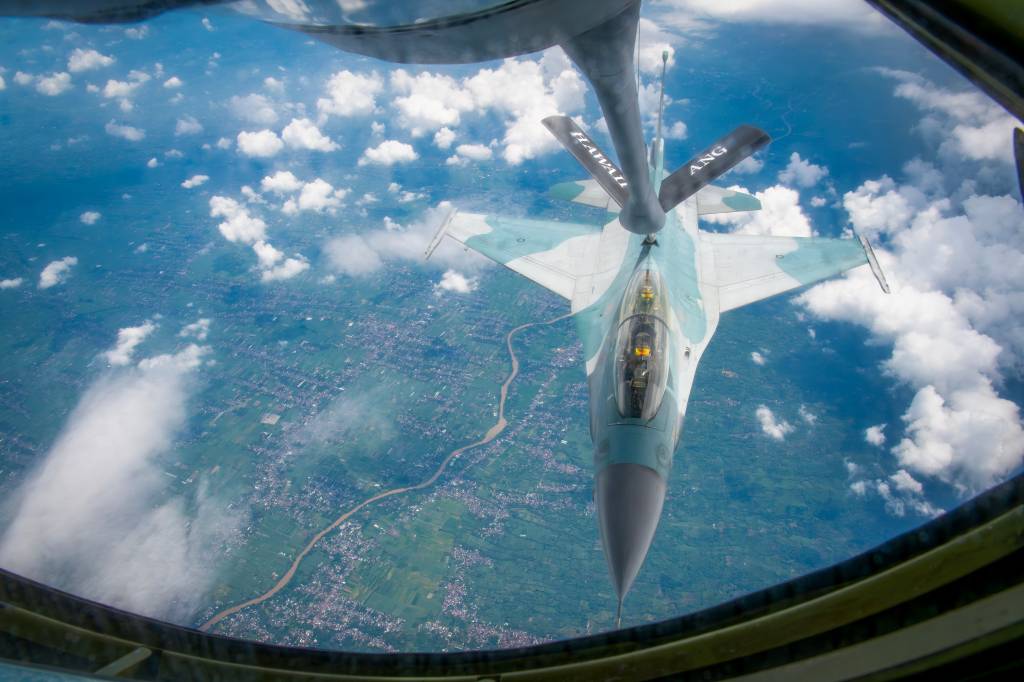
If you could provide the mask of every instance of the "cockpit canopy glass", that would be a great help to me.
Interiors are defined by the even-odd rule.
[[[658,413],[667,384],[669,332],[665,320],[665,286],[659,273],[653,269],[641,269],[633,277],[627,288],[620,311],[615,349],[616,365],[615,395],[619,412],[622,417],[650,420]]]

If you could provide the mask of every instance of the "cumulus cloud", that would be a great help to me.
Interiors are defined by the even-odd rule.
[[[278,115],[271,101],[263,95],[255,93],[245,96],[232,96],[229,101],[229,106],[233,113],[240,119],[252,123],[263,125],[270,125],[278,121]]]
[[[756,156],[749,156],[734,167],[730,172],[732,173],[747,174],[751,174],[759,172],[763,167],[764,163],[763,160]]]
[[[937,86],[917,74],[885,68],[878,68],[879,73],[898,81],[894,94],[915,104],[927,115],[917,129],[928,141],[938,145],[940,156],[956,158],[961,157],[976,161],[995,160],[1012,163],[1012,130],[1018,123],[1000,107],[978,90],[956,91]]]
[[[261,281],[266,282],[279,281],[289,279],[309,269],[309,263],[303,258],[294,258],[288,257],[281,263],[261,272]]]
[[[134,612],[175,620],[187,620],[204,601],[211,586],[222,545],[238,521],[200,486],[191,503],[182,497],[160,502],[165,486],[160,457],[172,447],[176,435],[184,428],[191,377],[207,349],[192,345],[175,354],[149,358],[136,366],[105,375],[87,390],[40,465],[19,490],[16,511],[0,542],[0,562],[5,568],[86,597]]]
[[[185,325],[179,333],[180,337],[188,338],[191,337],[201,342],[206,340],[208,336],[211,323],[210,318],[199,318],[196,322]]]
[[[109,135],[131,141],[136,142],[145,138],[145,130],[127,125],[119,124],[112,120],[105,125],[105,130]]]
[[[814,235],[809,220],[799,204],[799,191],[782,185],[775,185],[764,190],[752,193],[763,205],[760,211],[728,213],[702,216],[707,222],[733,226],[730,231],[743,234],[781,236],[809,237]],[[746,188],[733,185],[729,189],[750,193]]]
[[[865,441],[870,444],[879,447],[883,446],[886,441],[884,430],[887,424],[881,424],[877,425],[871,426],[865,430]]]
[[[380,269],[383,265],[383,260],[376,250],[360,235],[347,235],[329,240],[323,247],[323,252],[331,268],[337,272],[351,276],[358,276],[367,275]]]
[[[5,289],[10,289],[17,288],[21,286],[24,280],[20,277],[16,278],[12,278],[4,279],[0,280],[0,290]]]
[[[262,219],[252,216],[247,208],[231,198],[217,195],[210,198],[210,217],[223,217],[224,221],[219,224],[218,229],[227,241],[250,244],[266,239],[266,224]]]
[[[371,114],[376,106],[376,96],[382,91],[384,83],[382,79],[377,73],[365,74],[356,74],[346,70],[332,74],[326,85],[325,96],[317,100],[317,109],[323,119],[329,116],[351,117]]]
[[[881,296],[869,272],[852,271],[846,278],[819,285],[799,297],[798,302],[820,318],[850,321],[867,327],[875,340],[892,346],[892,354],[883,366],[890,375],[914,389],[915,397],[903,417],[906,435],[890,450],[902,470],[939,479],[964,492],[977,491],[1003,478],[1024,460],[1024,434],[1017,405],[999,396],[996,390],[1006,371],[1016,372],[1024,346],[1024,293],[1016,275],[1024,266],[1024,242],[1020,233],[1024,212],[1013,197],[971,195],[961,201],[954,201],[925,163],[914,161],[903,169],[917,184],[899,184],[887,177],[868,181],[842,197],[853,230],[886,239],[889,250],[877,251],[895,285],[893,295]],[[877,445],[884,443],[878,430]]]
[[[464,294],[474,291],[478,286],[478,279],[469,277],[453,269],[449,269],[444,272],[441,279],[435,286],[435,292],[439,293],[443,291],[447,291]]]
[[[202,132],[203,127],[196,118],[188,115],[176,120],[175,133],[176,136],[192,135]]]
[[[148,320],[138,326],[122,328],[118,330],[117,338],[114,348],[104,352],[103,356],[111,366],[124,366],[130,364],[135,350],[156,328],[155,324]]]
[[[784,440],[785,436],[795,430],[786,420],[777,421],[772,411],[766,405],[761,405],[754,411],[757,418],[764,433],[775,440]]]
[[[47,289],[62,283],[70,276],[70,269],[78,263],[77,257],[69,256],[61,259],[50,262],[41,272],[38,285],[39,289]]]
[[[687,138],[688,132],[686,124],[681,121],[675,121],[670,125],[665,127],[663,131],[663,136],[667,139],[681,140]]]
[[[828,168],[811,163],[801,158],[797,152],[792,152],[789,162],[784,170],[780,172],[778,178],[781,183],[794,184],[803,188],[808,188],[814,186],[823,178],[829,174]]]
[[[433,139],[435,146],[444,150],[449,149],[456,136],[455,132],[447,127],[441,127],[435,134]]]
[[[19,70],[15,72],[14,81],[15,83],[23,86],[31,84],[34,79],[34,76],[28,73],[23,72]]]
[[[544,52],[541,59],[505,59],[498,68],[483,68],[470,77],[458,79],[442,74],[423,72],[413,75],[402,69],[392,72],[390,79],[391,88],[397,94],[392,103],[398,113],[397,123],[415,137],[447,128],[449,133],[435,132],[435,144],[446,149],[455,137],[450,132],[461,123],[464,116],[470,114],[478,116],[494,113],[502,119],[505,129],[502,140],[504,160],[513,165],[557,148],[557,143],[538,121],[548,115],[577,111],[583,108],[586,85],[561,50],[552,49]]]
[[[307,210],[321,213],[326,211],[332,213],[343,204],[344,199],[350,190],[343,188],[334,188],[329,182],[317,177],[314,181],[303,184],[298,197],[287,200],[282,207],[283,213],[294,214],[300,211]]]
[[[40,76],[36,81],[36,90],[40,93],[49,96],[57,96],[68,90],[72,87],[71,78],[70,74],[66,72],[60,72],[44,76]]]
[[[294,174],[289,171],[278,171],[274,175],[264,177],[261,182],[261,189],[265,192],[270,191],[278,194],[294,192],[300,189],[303,184]]]
[[[493,155],[492,151],[488,146],[480,144],[463,144],[456,147],[456,154],[462,157],[475,161],[483,161],[491,159]]]
[[[209,180],[209,176],[201,174],[195,174],[181,183],[181,187],[188,189],[194,188],[200,186]]]
[[[638,50],[638,64],[642,73],[648,75],[660,75],[663,63],[663,53],[668,52],[667,68],[672,68],[675,64],[674,58],[675,50],[673,43],[679,43],[679,37],[662,29],[656,22],[642,16],[639,21]]]
[[[763,366],[765,364],[766,360],[762,354],[756,350],[751,353],[751,359],[755,364]]]
[[[801,404],[798,409],[798,414],[805,423],[812,425],[816,423],[818,418],[815,414],[811,412],[809,408],[805,405]]]
[[[311,120],[303,118],[301,119],[293,119],[283,130],[281,136],[285,144],[294,148],[328,152],[339,149],[339,145],[323,134]]]
[[[182,87],[183,82],[178,76],[172,76],[165,80],[162,87],[169,89],[176,89]]]
[[[155,168],[160,165],[158,160],[156,157],[152,157],[147,161],[146,166],[149,168]]]
[[[266,129],[254,132],[244,131],[238,134],[237,141],[239,151],[246,156],[264,158],[273,156],[280,152],[284,145],[283,141],[271,130]]]
[[[358,161],[359,166],[370,164],[379,165],[390,165],[410,162],[419,158],[418,154],[411,145],[394,140],[385,140],[376,147],[366,149]]]
[[[0,75],[0,91],[2,91],[6,89],[6,83],[2,75]]]
[[[97,50],[76,48],[69,57],[67,65],[68,70],[72,73],[77,73],[107,67],[114,63],[115,58],[99,53]]]
[[[92,225],[96,223],[101,217],[101,213],[94,211],[85,211],[80,216],[80,221],[84,224],[88,225]]]

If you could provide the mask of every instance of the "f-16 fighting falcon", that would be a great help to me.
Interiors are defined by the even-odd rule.
[[[643,564],[659,521],[675,451],[679,442],[697,364],[713,336],[721,313],[869,264],[884,291],[889,288],[866,239],[795,238],[708,232],[699,228],[699,216],[761,209],[757,198],[708,183],[770,141],[764,131],[742,125],[666,177],[660,114],[643,179],[659,191],[636,200],[630,174],[622,172],[571,119],[557,115],[542,122],[591,174],[592,179],[553,186],[553,196],[621,213],[603,226],[451,212],[427,251],[428,256],[446,235],[569,300],[586,361],[595,475],[594,496],[602,543],[618,600],[617,625],[621,618],[622,602]],[[644,201],[653,196],[656,202],[654,210]]]

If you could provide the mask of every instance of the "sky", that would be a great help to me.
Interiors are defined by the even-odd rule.
[[[396,263],[416,264],[449,206],[472,204],[479,183],[516,183],[497,209],[524,215],[547,185],[580,175],[538,120],[555,112],[575,117],[611,149],[591,88],[560,49],[481,65],[438,67],[396,66],[352,55],[231,13],[184,11],[132,26],[85,26],[42,20],[0,20],[0,148],[0,168],[10,180],[0,230],[25,229],[20,220],[60,221],[77,230],[101,230],[127,213],[117,180],[158,183],[208,225],[211,240],[245,259],[252,281],[267,287],[364,283]],[[666,118],[669,163],[677,164],[741,122],[761,123],[775,143],[718,182],[757,195],[764,210],[711,219],[708,229],[806,237],[861,234],[872,240],[894,291],[885,297],[865,267],[792,298],[792,318],[812,335],[837,323],[859,329],[886,357],[874,369],[900,388],[878,400],[900,400],[898,421],[858,425],[863,441],[882,455],[882,468],[848,462],[849,493],[898,517],[927,518],[1017,472],[1024,457],[1021,368],[1024,355],[1024,215],[1013,177],[1010,136],[1014,121],[1004,110],[860,2],[664,0],[645,4],[640,29],[641,106],[648,129],[653,125],[662,50],[670,52]],[[69,579],[91,595],[157,616],[186,615],[216,571],[208,552],[244,520],[204,501],[163,500],[154,467],[183,428],[197,377],[211,361],[207,336],[218,321],[197,317],[173,328],[154,311],[108,333],[110,344],[100,352],[106,367],[82,393],[39,464],[4,509],[8,524],[0,538],[0,562],[8,568]],[[74,284],[91,265],[68,239],[37,261],[6,262],[0,274],[0,296],[28,305]],[[438,297],[479,293],[486,260],[446,243],[425,266]],[[816,419],[809,412],[787,420],[764,404],[748,417],[768,439],[781,442]],[[148,542],[160,547],[161,563],[128,548]],[[22,196],[33,205],[25,215],[11,208]],[[763,366],[773,358],[755,350],[750,362]],[[45,535],[55,516],[72,520]],[[96,542],[112,548],[102,556],[89,550]]]

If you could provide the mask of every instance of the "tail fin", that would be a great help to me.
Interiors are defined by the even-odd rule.
[[[663,181],[659,191],[659,202],[664,210],[668,211],[686,199],[749,156],[770,142],[770,136],[762,130],[753,126],[741,125],[700,154],[690,160]]]
[[[565,116],[549,116],[541,121],[558,140],[581,164],[620,207],[624,206],[629,196],[628,183],[621,171],[576,124],[573,120]]]

